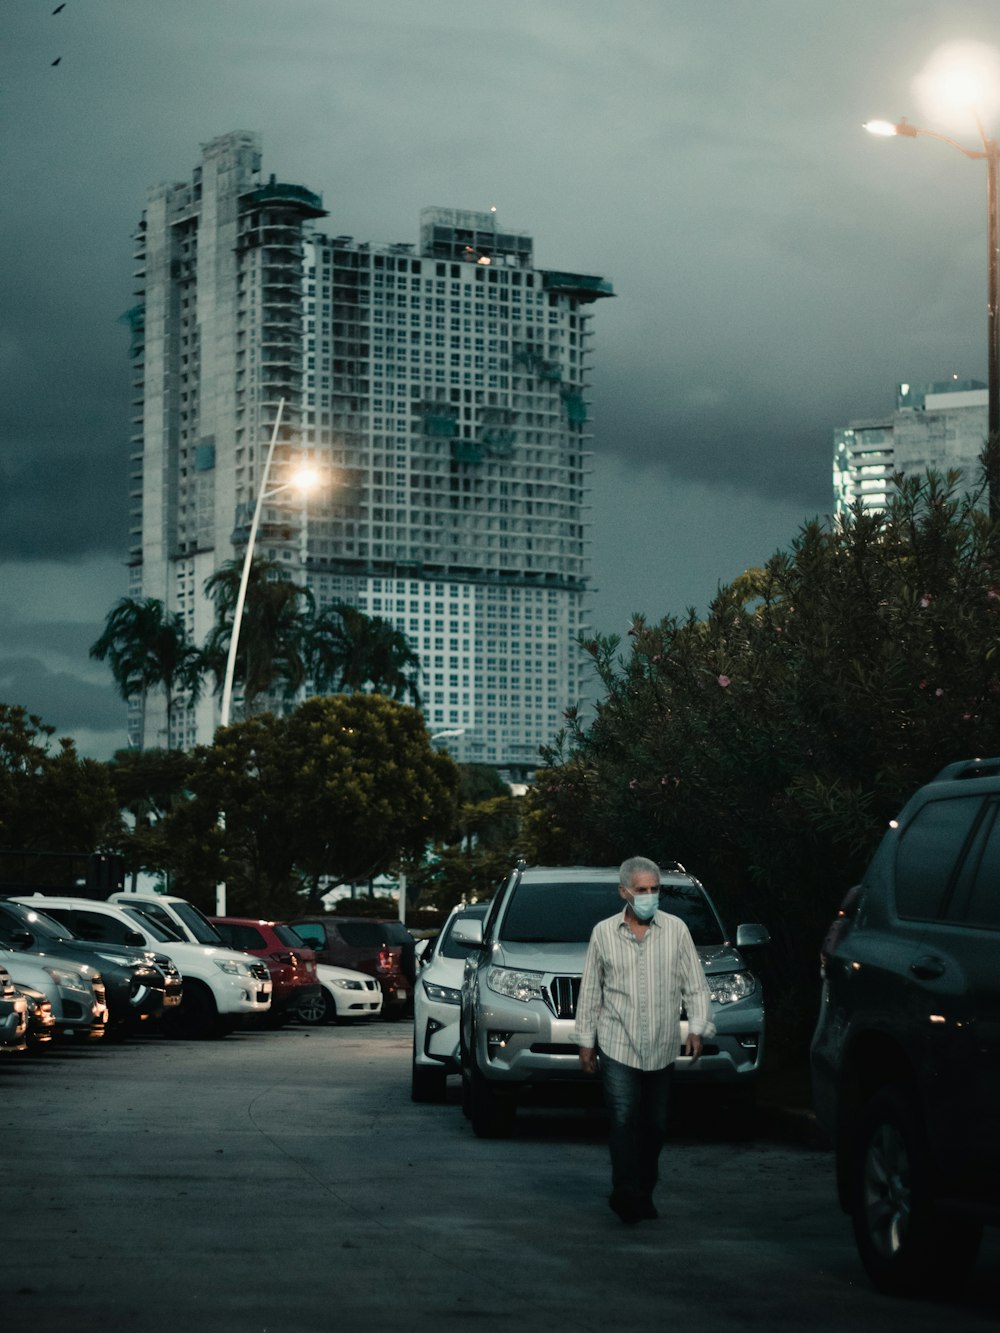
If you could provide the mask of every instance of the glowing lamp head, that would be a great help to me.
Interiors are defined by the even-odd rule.
[[[297,468],[291,478],[291,484],[301,492],[307,493],[316,488],[320,480],[319,470],[307,464]]]
[[[886,120],[879,119],[875,119],[864,123],[863,128],[868,132],[874,135],[882,137],[891,137],[897,134],[897,125]]]

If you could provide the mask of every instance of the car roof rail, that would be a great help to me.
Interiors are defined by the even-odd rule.
[[[932,781],[936,782],[990,777],[1000,775],[1000,756],[991,758],[976,758],[953,762],[947,765],[935,775]]]

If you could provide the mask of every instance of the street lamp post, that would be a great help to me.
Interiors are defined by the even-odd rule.
[[[315,483],[315,475],[310,472],[289,483],[267,490],[267,484],[286,399],[280,398],[266,456],[248,538],[241,574],[241,579],[234,611],[220,710],[220,727],[228,727],[230,720],[236,660],[255,543],[264,503],[278,494],[297,487],[306,491]],[[226,884],[219,882],[216,886],[216,915],[226,915]],[[225,827],[225,818],[223,813],[219,818],[220,827]]]
[[[987,470],[989,513],[992,521],[1000,519],[1000,368],[1000,316],[997,311],[1000,300],[1000,232],[998,228],[998,161],[1000,157],[997,141],[987,135],[979,115],[974,114],[982,145],[982,150],[968,148],[946,135],[912,125],[904,117],[897,123],[881,120],[868,121],[863,128],[876,135],[908,137],[927,136],[948,144],[969,159],[985,161],[987,174],[987,284],[988,342],[987,355],[988,377],[988,429]]]

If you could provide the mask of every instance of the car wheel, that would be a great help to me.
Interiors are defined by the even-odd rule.
[[[321,988],[319,994],[313,997],[302,1000],[297,1007],[296,1014],[298,1021],[308,1026],[312,1026],[330,1022],[336,1020],[336,1011],[334,1003],[326,990]]]
[[[513,1130],[515,1111],[515,1101],[510,1093],[498,1090],[484,1077],[473,1058],[471,1066],[469,1083],[470,1109],[469,1115],[474,1133],[481,1138],[508,1138]]]
[[[162,1021],[163,1031],[172,1037],[189,1038],[218,1038],[232,1031],[232,1026],[219,1017],[213,995],[202,983],[185,978],[181,1005],[164,1016]]]
[[[859,1256],[870,1279],[881,1290],[898,1295],[929,1294],[947,1284],[951,1289],[975,1263],[983,1226],[974,1220],[940,1214],[935,1205],[931,1186],[928,1153],[918,1121],[901,1090],[883,1090],[867,1105],[860,1120],[851,1167],[851,1215]]]
[[[411,1100],[417,1103],[440,1103],[446,1100],[447,1078],[445,1069],[434,1066],[425,1066],[416,1064],[414,1044],[414,1057],[411,1068]]]

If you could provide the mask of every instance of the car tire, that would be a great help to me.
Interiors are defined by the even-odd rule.
[[[302,1000],[296,1008],[296,1016],[298,1021],[307,1026],[315,1026],[335,1021],[337,1016],[334,1002],[325,988],[321,988],[318,996]]]
[[[942,1214],[936,1207],[932,1189],[929,1155],[918,1120],[904,1091],[895,1088],[883,1090],[868,1103],[859,1119],[851,1160],[851,1216],[859,1257],[873,1285],[890,1294],[908,1296],[933,1294],[946,1285],[952,1291],[976,1260],[983,1226],[973,1219]]]
[[[182,1002],[178,1008],[165,1015],[162,1021],[163,1030],[167,1035],[178,1038],[213,1039],[219,1038],[232,1031],[232,1025],[220,1017],[212,993],[202,982],[185,978]]]
[[[442,1103],[446,1100],[447,1082],[446,1072],[442,1067],[418,1065],[415,1058],[416,1053],[414,1045],[414,1057],[411,1068],[411,1100],[416,1103]]]
[[[513,1130],[516,1106],[513,1095],[496,1089],[483,1075],[473,1058],[469,1082],[470,1109],[469,1116],[475,1135],[480,1138],[496,1139],[509,1137]]]

